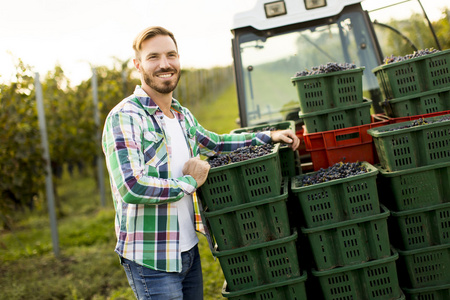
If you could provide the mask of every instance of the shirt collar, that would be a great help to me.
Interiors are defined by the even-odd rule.
[[[158,106],[147,94],[141,87],[141,86],[137,85],[135,89],[134,94],[135,96],[147,111],[152,115],[156,113],[156,111],[160,111],[159,107]],[[172,98],[172,102],[171,106],[175,111],[180,112],[181,112],[181,106],[179,102],[176,99]]]

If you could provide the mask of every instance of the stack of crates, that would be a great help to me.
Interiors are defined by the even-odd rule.
[[[405,275],[401,277],[401,285],[408,299],[450,299],[450,273],[448,273],[450,256],[450,176],[450,121],[408,128],[396,129],[410,124],[414,120],[423,119],[434,122],[450,112],[450,49],[402,61],[380,66],[372,70],[376,76],[385,99],[382,105],[392,125],[380,127],[367,131],[373,136],[375,147],[381,164],[377,166],[380,172],[379,180],[380,194],[384,204],[392,210],[389,225],[389,231],[395,246],[400,255],[398,262],[399,271]]]
[[[358,161],[366,161],[373,164],[377,161],[376,155],[371,136],[366,133],[368,129],[387,124],[388,120],[372,123],[371,112],[372,101],[363,97],[362,79],[364,68],[357,68],[348,70],[290,78],[296,88],[300,103],[300,110],[299,117],[304,121],[303,132],[306,150],[310,153],[314,170],[325,168],[341,161],[349,162]]]
[[[206,182],[199,190],[204,208],[203,217],[216,245],[211,254],[219,260],[225,279],[222,295],[232,300],[266,299],[270,300],[285,299],[306,299],[305,282],[308,274],[301,270],[298,262],[296,242],[299,234],[290,227],[287,205],[288,193],[288,177],[282,175],[280,156],[281,144],[275,144],[271,153],[263,156],[218,167],[211,168]]]
[[[291,194],[289,183],[291,177],[302,174],[302,169],[300,155],[300,150],[294,152],[287,144],[280,144],[279,155],[280,164],[282,177],[286,177],[288,181],[287,184],[289,186],[288,191],[288,197],[287,206],[291,227],[297,227],[298,219],[296,215],[299,208],[295,201],[289,201]],[[296,129],[295,121],[287,120],[286,121],[276,122],[252,126],[235,129],[229,132],[233,134],[248,133],[254,133],[263,131],[280,130],[291,129],[294,133]],[[296,244],[300,244],[302,243],[299,239]]]
[[[292,178],[291,189],[300,205],[305,225],[300,231],[307,236],[313,260],[311,286],[317,284],[321,291],[321,298],[317,289],[313,290],[316,299],[336,300],[341,299],[403,299],[404,296],[399,286],[396,265],[398,254],[391,247],[389,238],[387,220],[390,213],[386,207],[380,205],[378,196],[376,179],[378,172],[376,167],[367,162],[361,162],[368,172],[348,177],[311,185],[303,186],[303,177],[313,175],[318,172],[309,173]]]
[[[380,161],[378,168],[380,172],[379,180],[380,194],[383,203],[391,209],[391,216],[389,226],[389,230],[393,243],[399,254],[398,269],[404,275],[400,277],[400,284],[409,299],[449,299],[450,295],[450,141],[450,120],[432,123],[443,118],[450,118],[450,114],[423,118],[428,124],[411,127],[404,127],[412,121],[399,122],[369,130],[368,133],[373,136],[375,145]],[[418,116],[410,118],[417,120]]]
[[[381,103],[387,115],[394,118],[398,117],[411,116],[422,114],[427,114],[441,111],[450,110],[450,50],[445,50],[422,56],[380,66],[371,71],[376,75],[381,90],[385,98],[385,102]]]

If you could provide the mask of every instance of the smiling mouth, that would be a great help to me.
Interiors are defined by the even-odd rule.
[[[157,77],[160,78],[169,78],[173,76],[173,74],[171,73],[169,74],[158,74]]]

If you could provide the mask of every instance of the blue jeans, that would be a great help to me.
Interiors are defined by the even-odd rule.
[[[198,244],[188,251],[181,253],[182,261],[182,269],[181,273],[173,272],[167,272],[155,270],[145,267],[127,259],[120,257],[121,263],[126,273],[130,285],[137,299],[154,300],[199,300],[203,299],[203,283],[201,263],[198,247]]]

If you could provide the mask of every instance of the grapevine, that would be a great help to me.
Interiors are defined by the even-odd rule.
[[[302,185],[305,186],[326,182],[338,179],[346,178],[348,177],[366,173],[368,172],[367,168],[360,162],[356,162],[348,163],[339,162],[325,169],[321,168],[320,170],[315,173],[311,175],[307,175],[302,178]]]
[[[238,149],[229,153],[219,156],[211,157],[208,161],[211,167],[212,168],[227,165],[232,163],[239,162],[263,156],[271,153],[273,149],[273,144],[266,144],[258,146],[245,146]]]
[[[307,76],[320,74],[324,74],[334,72],[347,70],[356,68],[356,64],[347,63],[341,64],[343,63],[334,63],[330,62],[325,65],[316,66],[311,68],[311,71],[306,70],[297,72],[295,75],[295,77]]]
[[[426,55],[432,54],[438,52],[439,52],[439,50],[432,48],[429,49],[427,48],[423,50],[414,51],[412,54],[408,54],[404,56],[397,56],[391,55],[390,57],[386,57],[384,60],[385,65],[386,64],[389,64],[403,61],[419,57]]]

